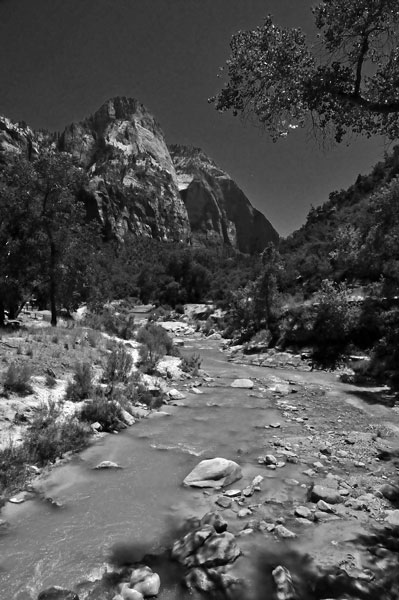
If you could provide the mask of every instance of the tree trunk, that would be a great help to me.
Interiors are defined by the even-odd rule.
[[[50,246],[50,286],[49,290],[50,298],[51,320],[51,324],[54,328],[57,324],[57,320],[56,297],[56,252],[55,243],[51,239]]]

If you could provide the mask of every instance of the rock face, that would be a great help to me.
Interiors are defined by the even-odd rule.
[[[192,487],[205,487],[220,488],[228,485],[236,481],[242,477],[241,469],[239,465],[233,461],[223,458],[215,458],[213,459],[203,460],[190,472],[184,480],[184,485]]]
[[[217,245],[226,244],[246,253],[252,253],[262,251],[268,243],[278,241],[278,234],[264,215],[254,208],[238,185],[205,154],[200,149],[184,146],[172,145],[170,150],[177,174],[179,188],[187,209],[191,230],[192,241],[194,245]]]
[[[160,240],[211,246],[227,245],[245,253],[262,251],[269,241],[278,241],[278,235],[266,218],[254,208],[234,181],[199,150],[181,146],[168,147],[161,128],[151,113],[139,102],[133,98],[117,97],[105,102],[92,116],[68,126],[61,135],[34,131],[24,123],[14,123],[5,117],[0,117],[0,166],[17,153],[31,159],[50,148],[71,154],[87,176],[87,182],[80,194],[86,203],[88,215],[101,223],[108,238],[124,239],[129,235],[154,238]]]
[[[59,141],[60,150],[71,153],[90,176],[86,197],[92,215],[100,220],[110,236],[115,234],[122,239],[128,233],[171,241],[188,241],[190,233],[187,212],[178,190],[176,173],[160,126],[143,105],[134,99],[116,97],[105,102],[95,114],[79,123],[75,123],[66,128]]]

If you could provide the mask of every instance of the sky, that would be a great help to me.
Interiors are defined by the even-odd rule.
[[[276,24],[299,27],[310,34],[312,30],[311,0],[0,0],[0,113],[14,120],[24,120],[32,127],[61,131],[68,124],[94,113],[105,100],[118,95],[134,97],[146,105],[160,123],[168,142],[199,146],[236,180],[254,206],[263,212],[283,237],[302,226],[311,206],[318,206],[327,200],[330,192],[348,187],[360,173],[367,173],[382,156],[387,146],[382,138],[362,139],[323,150],[307,132],[299,131],[274,144],[260,129],[226,113],[218,113],[207,100],[219,90],[224,82],[217,76],[229,53],[229,42],[234,32],[259,26],[266,15],[273,14]]]

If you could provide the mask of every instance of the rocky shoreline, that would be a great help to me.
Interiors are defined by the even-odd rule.
[[[174,560],[182,566],[181,576],[189,590],[229,598],[257,597],[252,586],[239,576],[251,545],[282,548],[289,544],[295,554],[306,553],[313,564],[308,582],[304,582],[304,573],[284,563],[284,551],[281,556],[281,564],[271,561],[269,569],[275,597],[281,600],[309,598],[395,598],[397,582],[390,575],[398,566],[399,532],[399,441],[399,413],[394,409],[370,413],[364,408],[348,402],[344,395],[321,385],[302,382],[300,378],[286,379],[271,376],[266,368],[264,377],[231,383],[249,395],[267,398],[280,413],[280,420],[269,424],[265,433],[265,443],[257,459],[259,474],[240,488],[236,482],[216,479],[216,484],[204,487],[210,510],[187,523],[186,531],[169,549],[166,560]],[[39,600],[99,600],[138,600],[155,592],[142,594],[142,587],[136,585],[147,578],[136,579],[136,569],[158,583],[156,571],[150,571],[152,561],[143,559],[145,566],[133,565],[128,569],[110,570],[95,586],[77,593],[55,588],[40,593]],[[178,405],[185,392],[201,393],[201,386],[214,386],[212,379],[203,373],[198,377],[174,381],[170,402]],[[291,467],[298,469],[299,478],[281,476],[284,486],[269,487],[274,472],[282,473]],[[176,334],[193,338],[193,329],[175,326],[171,327]],[[169,383],[173,375],[166,364],[164,377]]]

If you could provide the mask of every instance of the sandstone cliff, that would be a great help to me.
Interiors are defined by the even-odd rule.
[[[278,234],[264,215],[254,208],[238,185],[203,152],[197,148],[174,145],[170,149],[177,175],[180,192],[185,203],[190,223],[193,245],[214,245],[227,244],[245,253],[252,253],[262,251],[268,243],[278,241]]]
[[[59,141],[60,150],[71,153],[86,170],[89,177],[89,185],[87,191],[87,199],[92,214],[96,214],[103,224],[109,234],[123,238],[128,232],[164,240],[185,242],[189,240],[190,229],[186,210],[179,193],[175,170],[162,131],[152,115],[138,101],[128,98],[115,98],[108,101],[92,116],[79,123],[75,123],[66,128]]]
[[[32,159],[48,148],[70,153],[87,174],[87,183],[83,192],[89,215],[101,222],[107,236],[122,239],[129,234],[152,237],[160,240],[190,243],[194,245],[227,245],[246,253],[261,251],[267,243],[278,239],[277,233],[264,216],[254,208],[236,183],[200,150],[182,146],[167,147],[161,128],[149,111],[135,99],[118,97],[107,101],[91,116],[80,122],[69,125],[60,136],[43,131],[34,131],[24,123],[15,123],[4,117],[0,117],[0,162],[7,162],[12,155],[18,153]]]

